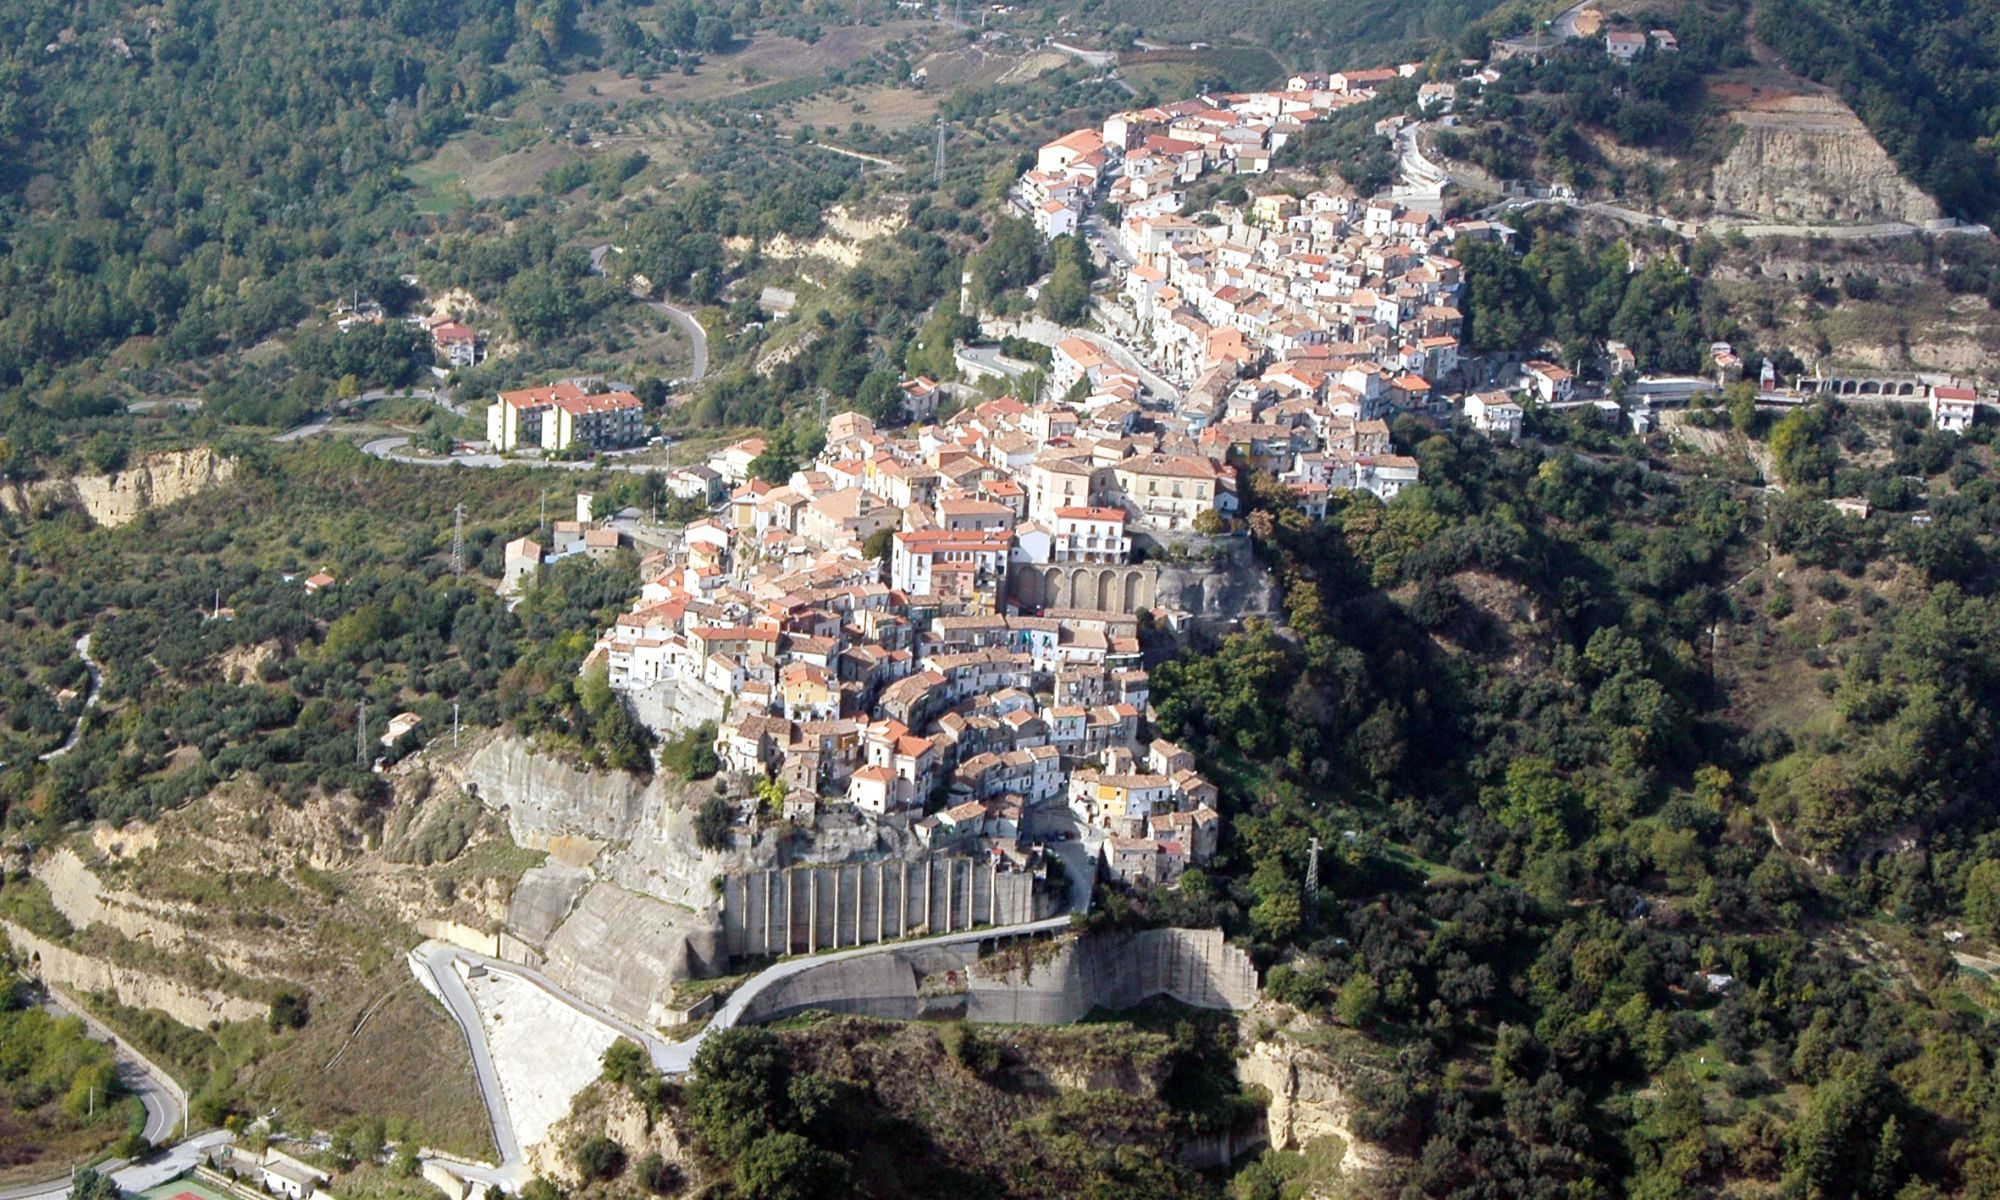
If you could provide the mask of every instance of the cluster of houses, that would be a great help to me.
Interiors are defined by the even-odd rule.
[[[1045,236],[1051,239],[1076,232],[1092,203],[1100,197],[1119,206],[1126,218],[1179,212],[1185,186],[1213,172],[1258,176],[1270,171],[1274,154],[1311,124],[1347,107],[1368,102],[1383,83],[1417,74],[1418,63],[1398,67],[1293,76],[1283,91],[1202,96],[1168,105],[1112,114],[1100,130],[1078,129],[1039,148],[1034,167],[1022,175],[1015,196]]]
[[[1461,239],[1511,244],[1512,230],[1485,220],[1442,221],[1432,213],[1327,187],[1300,195],[1275,191],[1193,216],[1182,212],[1184,185],[1214,170],[1253,174],[1265,160],[1244,155],[1281,146],[1307,122],[1369,98],[1382,83],[1416,73],[1407,66],[1294,78],[1283,92],[1206,96],[1168,106],[1114,114],[1098,129],[1077,130],[1042,147],[1016,192],[1050,237],[1074,230],[1093,206],[1117,205],[1104,248],[1115,286],[1098,296],[1098,316],[1135,354],[1184,393],[1151,422],[1193,443],[1211,460],[1245,463],[1291,483],[1307,511],[1323,510],[1328,495],[1344,489],[1390,498],[1418,479],[1416,462],[1390,451],[1387,422],[1399,412],[1440,419],[1457,412],[1497,438],[1518,437],[1525,414],[1517,392],[1557,404],[1572,399],[1575,380],[1561,365],[1530,361],[1511,390],[1472,392],[1460,363],[1463,271],[1451,252]],[[1074,378],[1116,373],[1096,345],[1072,338],[1055,347],[1051,378],[1060,391]],[[1425,100],[1449,108],[1450,85],[1427,85]],[[1401,118],[1387,118],[1383,133],[1395,133]]]
[[[469,367],[484,360],[488,334],[467,325],[449,314],[403,318],[406,327],[422,332],[437,362],[448,368]],[[335,305],[332,313],[337,329],[344,334],[359,326],[380,326],[388,317],[382,305],[374,300],[357,299]]]
[[[1188,439],[1136,428],[1136,404],[1108,399],[1090,411],[1001,397],[893,435],[857,412],[831,417],[825,450],[781,485],[746,477],[761,449],[741,443],[715,454],[707,469],[735,486],[715,515],[690,523],[678,548],[646,559],[640,597],[598,640],[586,665],[602,661],[613,687],[641,699],[650,689],[673,689],[673,711],[722,713],[713,748],[726,769],[779,781],[785,817],[808,824],[829,807],[904,827],[918,846],[975,850],[1008,869],[1036,870],[1041,840],[1083,827],[1086,845],[1117,848],[1116,878],[1162,883],[1213,853],[1219,826],[1215,793],[1181,750],[1148,735],[1148,674],[1141,664],[1138,614],[1110,609],[1025,609],[1011,599],[1010,573],[1062,563],[1113,569],[1132,560],[1136,533],[1185,528],[1198,514],[1234,508],[1235,472]]]
[[[589,493],[579,493],[576,498],[576,517],[571,520],[557,520],[536,536],[521,536],[503,545],[502,592],[516,594],[524,584],[533,581],[545,567],[578,556],[601,562],[616,557],[623,542],[618,531],[593,522],[594,496]]]

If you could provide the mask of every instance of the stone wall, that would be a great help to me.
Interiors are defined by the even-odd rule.
[[[724,944],[731,956],[792,954],[868,944],[909,936],[1036,921],[1056,912],[1056,899],[1037,893],[1034,876],[966,858],[941,856],[912,860],[887,860],[751,872],[726,877],[723,889]]]
[[[921,946],[830,962],[774,984],[752,1000],[741,1020],[747,1023],[769,1022],[810,1008],[895,1019],[958,1015],[973,1021],[1030,1024],[1067,1024],[1098,1008],[1123,1009],[1162,994],[1199,1008],[1244,1010],[1258,1000],[1255,966],[1215,930],[1160,929],[1130,933],[1092,934],[1061,940],[1044,954],[1032,943],[1027,951],[982,960],[976,942],[934,947]]]
[[[123,967],[56,945],[10,922],[0,920],[0,931],[11,944],[17,957],[25,961],[28,975],[75,991],[108,993],[132,1008],[157,1009],[190,1028],[202,1029],[215,1019],[226,1022],[261,1019],[268,1014],[268,1004],[188,986],[152,973]]]
[[[420,918],[415,923],[416,932],[424,938],[442,941],[484,955],[499,956],[499,938],[495,935],[457,922],[432,918]]]

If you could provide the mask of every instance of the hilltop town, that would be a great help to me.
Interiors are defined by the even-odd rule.
[[[1095,208],[1116,204],[1123,218],[1099,249],[1117,271],[1103,306],[1120,339],[1078,329],[1052,336],[1041,394],[982,400],[922,376],[902,383],[899,428],[847,411],[829,418],[818,456],[780,481],[761,477],[768,441],[750,437],[665,477],[672,494],[713,508],[644,562],[641,592],[585,659],[663,736],[712,733],[722,768],[769,782],[739,821],[785,819],[806,830],[833,813],[879,827],[885,842],[912,851],[973,849],[1014,870],[1046,871],[1045,847],[1079,837],[1088,858],[1121,884],[1165,884],[1212,856],[1220,836],[1217,793],[1186,752],[1150,730],[1144,637],[1202,622],[1227,624],[1269,606],[1225,602],[1214,575],[1260,576],[1242,533],[1248,472],[1277,475],[1308,514],[1321,518],[1337,489],[1389,499],[1420,478],[1415,459],[1392,452],[1388,420],[1399,413],[1427,414],[1459,377],[1456,238],[1508,236],[1491,223],[1441,224],[1425,213],[1330,193],[1261,197],[1246,209],[1201,219],[1180,215],[1178,187],[1214,170],[1257,173],[1305,121],[1365,99],[1393,70],[1294,80],[1292,89],[1125,113],[1045,145],[1017,190],[1046,237],[1069,236]],[[588,404],[577,389],[507,393],[493,406],[490,424],[532,445],[530,421]],[[1521,406],[1497,393],[1470,401],[1482,424],[1509,437],[1520,430]],[[507,547],[510,584],[541,568],[551,548],[525,538]],[[1567,388],[1567,371],[1535,364],[1550,388]],[[601,529],[559,528],[573,545]]]
[[[736,485],[720,514],[690,523],[675,550],[648,558],[641,595],[596,644],[584,669],[600,664],[637,712],[669,734],[714,720],[714,750],[724,769],[776,781],[782,817],[809,828],[823,810],[843,810],[888,828],[911,850],[978,849],[1018,870],[1043,869],[1037,845],[1078,835],[1120,882],[1167,882],[1213,855],[1219,833],[1216,792],[1180,747],[1147,735],[1148,674],[1143,665],[1142,627],[1173,618],[1152,612],[1156,575],[1136,563],[1156,536],[1205,539],[1192,530],[1234,507],[1235,472],[1188,445],[1134,436],[1134,404],[1111,420],[1003,397],[893,436],[856,412],[833,416],[820,457],[781,486],[746,476],[761,448],[754,439],[719,452],[705,472]]]
[[[708,737],[723,769],[762,783],[735,817],[739,824],[858,822],[898,853],[975,852],[1008,869],[1046,874],[1048,847],[1079,838],[1085,862],[1124,884],[1166,884],[1213,855],[1220,836],[1217,792],[1186,753],[1150,728],[1146,640],[1273,611],[1266,591],[1232,594],[1225,580],[1264,580],[1248,551],[1246,487],[1263,474],[1309,519],[1324,519],[1343,492],[1388,501],[1421,479],[1417,460],[1392,446],[1391,421],[1464,422],[1502,442],[1520,438],[1530,406],[1584,407],[1618,422],[1629,414],[1560,365],[1530,355],[1462,356],[1463,246],[1488,242],[1510,251],[1515,231],[1492,219],[1442,219],[1438,188],[1408,187],[1368,200],[1334,186],[1263,193],[1185,213],[1186,191],[1208,177],[1267,175],[1273,154],[1309,127],[1420,71],[1408,66],[1292,77],[1284,90],[1213,96],[1120,113],[1042,145],[1010,197],[1046,239],[1085,237],[1107,281],[1092,299],[1092,329],[994,318],[986,326],[1046,349],[1041,376],[1003,355],[958,356],[966,369],[1032,388],[982,401],[969,385],[905,378],[888,420],[848,410],[825,420],[823,449],[787,476],[770,471],[769,438],[751,437],[662,475],[668,493],[709,510],[645,559],[641,591],[585,658],[659,735]],[[496,447],[616,447],[641,440],[636,405],[568,384],[501,394],[488,413]],[[580,518],[557,527],[558,546],[520,538],[506,549],[510,588],[565,553],[614,551],[617,535]],[[1957,429],[1970,395],[1927,388],[1939,427]],[[1416,90],[1417,115],[1450,113],[1457,87],[1433,82]],[[1741,358],[1720,342],[1708,349],[1717,388],[1744,373]],[[1615,341],[1605,348],[1608,374],[1635,373],[1633,352]],[[1709,382],[1660,382],[1672,403]],[[1409,118],[1393,114],[1376,131],[1394,137]]]
[[[1416,479],[1414,460],[1389,453],[1386,420],[1398,414],[1448,418],[1453,399],[1502,376],[1460,362],[1462,265],[1451,253],[1463,241],[1511,244],[1513,230],[1488,219],[1442,220],[1437,191],[1365,199],[1332,185],[1305,192],[1274,190],[1195,213],[1184,212],[1187,189],[1209,176],[1265,176],[1273,155],[1319,120],[1374,99],[1379,85],[1417,75],[1418,64],[1293,78],[1282,91],[1199,97],[1171,105],[1113,114],[1097,129],[1079,129],[1042,147],[1014,191],[1045,237],[1087,234],[1113,280],[1092,314],[1132,353],[1183,393],[1173,400],[1171,422],[1219,459],[1231,452],[1295,486],[1304,504],[1318,509],[1328,488],[1369,491],[1385,500]],[[1509,382],[1552,402],[1572,399],[1572,373],[1552,363],[1531,361]],[[1476,426],[1511,437],[1519,432],[1521,410],[1502,389],[1483,394],[1468,410]],[[1059,383],[1095,355],[1073,341],[1057,347],[1054,374]],[[1448,112],[1455,88],[1428,83],[1419,90],[1418,110]],[[1393,137],[1409,120],[1400,114],[1382,118],[1376,132]]]

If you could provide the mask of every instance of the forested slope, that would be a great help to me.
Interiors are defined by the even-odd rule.
[[[490,103],[509,88],[500,66],[509,54],[547,55],[562,33],[546,21],[518,25],[512,0],[304,4],[250,0],[186,0],[136,15],[127,4],[98,0],[69,7],[15,2],[0,6],[0,185],[0,233],[9,251],[0,263],[0,386],[12,386],[132,334],[160,334],[167,358],[198,358],[227,341],[248,344],[299,318],[313,299],[379,283],[368,271],[398,236],[413,233],[408,205],[395,197],[394,172],[403,156],[450,133],[466,113]]]
[[[1946,210],[1970,219],[1990,221],[2000,212],[2000,169],[1990,137],[2000,118],[2000,10],[1993,5],[1951,0],[1917,5],[1890,0],[1765,0],[1756,17],[1757,34],[1795,70],[1838,89],[1909,178],[1934,195]]]
[[[1977,945],[1998,931],[2000,812],[1989,792],[2000,685],[1992,539],[1999,528],[1988,449],[1884,420],[1897,471],[1934,479],[1932,524],[1844,518],[1814,497],[1855,485],[1834,475],[1844,447],[1873,444],[1852,413],[1807,411],[1771,430],[1786,498],[1675,470],[1558,418],[1540,428],[1570,446],[1506,449],[1405,424],[1396,433],[1421,461],[1425,482],[1385,506],[1359,496],[1317,528],[1268,480],[1253,486],[1251,523],[1284,587],[1286,625],[1233,635],[1215,653],[1166,663],[1153,680],[1159,721],[1225,783],[1230,846],[1214,871],[1141,903],[1158,920],[1222,923],[1265,957],[1268,995],[1375,1038],[1386,1073],[1357,1106],[1356,1132],[1403,1152],[1402,1195],[1477,1197],[1788,1195],[1875,1197],[1975,1194],[2000,1172],[1989,987],[1955,969],[1940,931],[1962,926]],[[1324,847],[1318,905],[1301,889],[1311,838]]]

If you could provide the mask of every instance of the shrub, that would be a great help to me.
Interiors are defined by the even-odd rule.
[[[648,1152],[636,1165],[638,1182],[650,1192],[663,1195],[679,1191],[684,1183],[683,1173],[674,1165],[667,1163],[658,1152]]]
[[[726,845],[732,820],[731,805],[725,795],[717,794],[706,798],[697,813],[694,823],[696,842],[702,848],[712,850],[719,849]]]
[[[606,1137],[599,1136],[584,1140],[575,1153],[575,1162],[579,1169],[588,1180],[608,1180],[616,1177],[623,1171],[626,1159],[625,1151],[620,1144]]]
[[[295,990],[288,989],[277,994],[272,1001],[269,1016],[269,1027],[274,1031],[303,1028],[309,1018],[309,1003],[305,993]]]

